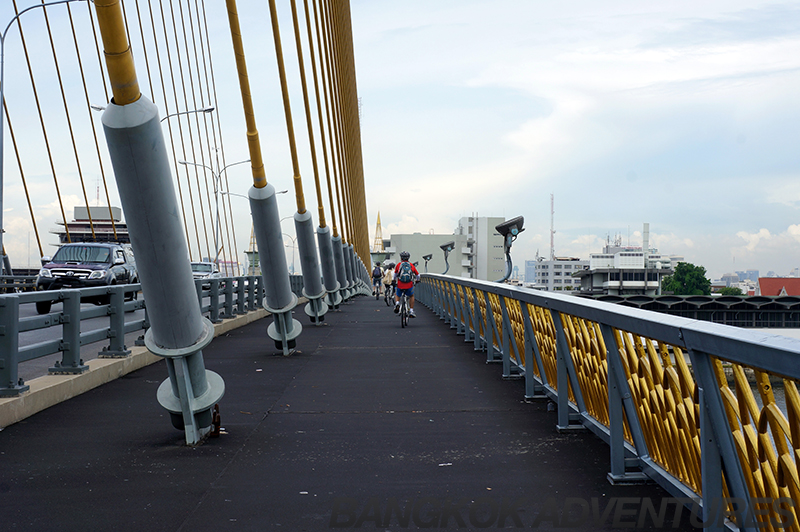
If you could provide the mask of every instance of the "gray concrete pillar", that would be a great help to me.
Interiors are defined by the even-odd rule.
[[[296,344],[296,339],[302,331],[302,325],[292,317],[292,309],[296,306],[297,300],[291,289],[280,223],[280,218],[274,188],[270,183],[261,189],[251,186],[248,192],[255,235],[259,252],[259,258],[265,292],[263,307],[273,315],[273,322],[268,326],[267,334],[274,340],[276,348],[282,350],[284,355],[290,355]]]
[[[169,376],[158,389],[157,396],[160,404],[170,412],[173,424],[185,432],[187,445],[196,445],[210,432],[212,421],[211,409],[224,393],[224,382],[220,376],[204,368],[202,349],[213,339],[213,325],[201,315],[191,270],[189,255],[171,176],[169,162],[156,106],[143,96],[135,102],[124,106],[109,104],[102,118],[107,143],[137,265],[139,278],[147,303],[148,317],[151,325],[145,336],[145,344],[151,352],[166,358]]]
[[[312,322],[318,324],[324,320],[324,316],[328,309],[328,305],[324,300],[326,290],[322,283],[322,277],[314,235],[314,229],[310,211],[301,214],[297,212],[294,216],[297,244],[301,265],[304,285],[303,294],[309,301],[304,308],[305,312],[310,318]]]
[[[323,282],[328,294],[327,301],[330,306],[335,309],[338,307],[342,299],[339,293],[340,289],[340,285],[336,277],[336,274],[330,227],[317,227],[317,236],[322,272]]]

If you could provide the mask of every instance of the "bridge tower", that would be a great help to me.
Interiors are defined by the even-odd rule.
[[[383,252],[384,250],[381,224],[380,217],[380,212],[378,212],[377,218],[377,222],[375,234],[375,238],[373,246],[373,252]]]

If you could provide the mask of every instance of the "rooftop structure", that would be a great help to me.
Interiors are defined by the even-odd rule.
[[[88,208],[84,206],[74,206],[74,219],[65,225],[62,221],[56,223],[61,227],[50,232],[59,236],[58,246],[71,242],[106,242],[131,243],[126,223],[121,222],[122,210],[118,207],[92,206]]]
[[[656,248],[651,248],[649,244],[649,224],[645,223],[643,229],[643,239],[642,246],[622,246],[618,240],[605,246],[602,253],[590,255],[589,268],[581,270],[575,276],[580,278],[580,295],[589,295],[608,294],[615,295],[630,295],[634,294],[651,295],[660,295],[662,277],[674,273],[671,257],[659,253]]]

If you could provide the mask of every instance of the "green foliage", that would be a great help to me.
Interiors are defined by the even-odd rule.
[[[729,295],[733,296],[738,295],[743,295],[743,293],[740,288],[736,287],[725,287],[720,290],[720,294],[725,295]]]
[[[662,292],[670,291],[677,295],[710,295],[710,281],[706,276],[706,269],[702,266],[697,266],[690,263],[682,262],[677,264],[673,275],[665,277],[662,281]]]

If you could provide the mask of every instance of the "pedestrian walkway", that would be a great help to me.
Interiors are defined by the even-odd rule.
[[[652,502],[657,512],[666,493],[655,485],[611,486],[607,481],[609,447],[589,433],[557,433],[555,415],[544,402],[524,403],[524,382],[502,380],[500,366],[485,364],[486,358],[420,304],[409,328],[401,329],[399,318],[381,301],[362,297],[327,315],[324,328],[305,324],[295,356],[279,357],[265,331],[269,320],[261,320],[216,338],[204,353],[206,367],[223,375],[227,389],[221,402],[222,434],[197,448],[183,446],[184,434],[171,426],[167,412],[156,401],[156,388],[167,377],[164,362],[156,363],[35,415],[0,432],[0,529],[35,531],[177,531],[182,530],[291,531],[359,528],[384,530],[505,528],[530,527],[546,530],[575,523],[573,530],[658,529],[650,517],[637,524],[641,508]],[[673,524],[674,505],[661,529],[691,530],[687,511]]]

